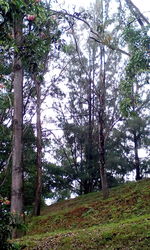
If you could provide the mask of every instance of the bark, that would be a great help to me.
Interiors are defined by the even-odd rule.
[[[105,150],[105,115],[106,97],[106,88],[105,69],[105,51],[104,46],[101,46],[101,53],[100,57],[101,65],[100,74],[99,93],[98,92],[99,100],[99,104],[98,119],[98,123],[99,141],[99,156],[100,170],[101,184],[102,188],[103,196],[104,199],[108,198],[109,194],[108,187],[106,169]]]
[[[81,175],[82,177],[83,175],[83,146],[81,142],[81,145],[80,156],[81,160],[80,169]],[[83,193],[83,178],[81,177],[80,188],[80,195],[84,194]]]
[[[136,131],[133,132],[134,144],[134,162],[136,173],[136,178],[135,176],[136,180],[138,180],[142,179],[140,172],[140,161],[138,153],[138,139],[136,133]]]
[[[12,172],[11,195],[11,212],[16,214],[21,217],[19,219],[23,220],[23,174],[22,151],[22,147],[23,148],[22,142],[23,120],[23,68],[22,61],[18,52],[15,52],[14,55],[14,77],[13,81],[14,93],[14,105],[13,127],[13,131],[12,154]],[[19,16],[15,17],[13,30],[14,34],[14,38],[18,49],[18,51],[21,46],[22,42],[22,29],[23,19],[21,15]],[[12,237],[15,238],[22,236],[22,234],[18,229],[14,229],[12,233]]]
[[[89,118],[88,123],[88,148],[87,161],[89,177],[88,184],[89,185],[88,190],[89,188],[88,193],[93,191],[93,176],[92,171],[93,167],[92,160],[92,146],[93,142],[92,137],[92,93],[91,89],[92,87],[91,78],[89,82],[88,104],[88,120]]]
[[[133,136],[134,150],[134,164],[136,172],[136,176],[135,178],[136,180],[140,180],[142,178],[140,172],[140,161],[138,153],[138,149],[139,137],[137,134],[138,134],[138,130],[135,128],[133,128],[132,132]],[[136,83],[137,87],[136,85],[136,91],[137,89],[136,93],[134,90],[134,86],[132,84],[132,104],[133,112],[137,113],[136,112],[136,100],[135,98],[137,94],[138,96],[138,83]]]
[[[106,169],[105,152],[105,139],[104,128],[105,124],[104,119],[104,114],[102,110],[100,111],[99,112],[99,127],[98,125],[99,131],[99,155],[100,169],[101,185],[103,194],[103,198],[105,199],[108,198],[109,194],[108,187],[107,178]]]
[[[14,78],[13,82],[14,90],[14,106],[13,127],[13,146],[12,167],[12,179],[11,200],[11,212],[14,212],[20,215],[23,213],[23,176],[22,155],[22,138],[23,116],[23,68],[21,59],[19,55],[19,53],[15,53],[14,58]],[[22,16],[18,16],[20,17],[15,17],[14,24],[14,36],[16,44],[17,44],[18,50],[21,45],[22,41],[22,23],[23,21]]]
[[[36,187],[35,200],[34,215],[39,216],[40,214],[41,206],[41,202],[42,184],[42,138],[41,121],[41,88],[39,80],[38,82],[35,76],[34,78],[35,85],[36,89],[37,101],[36,111],[37,119],[36,123],[37,131],[37,152],[36,169],[37,173],[36,180]]]

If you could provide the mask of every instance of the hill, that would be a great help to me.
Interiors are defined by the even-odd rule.
[[[91,193],[77,198],[59,202],[43,209],[41,216],[30,218],[30,221],[28,225],[28,232],[24,237],[16,241],[22,246],[22,249],[39,249],[43,250],[50,249],[64,250],[75,249],[124,249],[134,249],[138,250],[145,249],[150,249],[150,179],[146,179],[138,182],[132,182],[111,189],[109,199],[103,201],[101,192]]]

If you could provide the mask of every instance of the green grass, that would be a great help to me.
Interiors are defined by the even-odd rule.
[[[15,241],[21,245],[23,249],[59,249],[57,250],[79,249],[135,249],[139,250],[144,249],[150,249],[150,180],[148,179],[142,181],[125,184],[111,189],[109,199],[103,201],[101,192],[93,193],[81,196],[77,198],[57,203],[43,209],[41,216],[30,218],[27,235]]]

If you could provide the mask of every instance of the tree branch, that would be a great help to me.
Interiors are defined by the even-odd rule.
[[[141,13],[141,12],[134,4],[131,0],[125,0],[131,12],[136,18],[138,22],[140,25],[141,26],[143,27],[144,26],[143,22],[144,22],[148,25],[150,24],[146,17]]]
[[[91,26],[87,21],[76,14],[77,13],[71,14],[67,12],[51,10],[52,13],[57,14],[65,16],[68,16],[72,18],[80,21],[86,24],[88,27],[92,35],[93,35],[99,38],[99,34],[95,31],[93,30]],[[100,40],[90,36],[90,38],[101,44],[102,44],[113,50],[119,51],[120,52],[128,56],[129,56],[131,55],[127,52],[121,49],[108,44],[104,44],[104,43],[105,42],[101,41]]]

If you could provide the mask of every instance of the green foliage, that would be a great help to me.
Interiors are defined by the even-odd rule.
[[[7,201],[7,198],[2,198],[0,195],[0,244],[1,250],[12,250],[19,249],[16,244],[16,247],[15,244],[9,242],[10,237],[11,239],[12,234],[12,230],[17,227],[18,228],[22,228],[21,222],[19,221],[17,217],[9,212],[9,208],[8,207],[10,203],[8,199]]]
[[[57,43],[61,33],[58,28],[57,20],[53,18],[50,12],[50,6],[43,1],[29,0],[26,1],[22,0],[5,0],[7,1],[0,0],[0,50],[1,54],[0,73],[1,82],[0,89],[0,116],[1,120],[0,129],[0,137],[1,141],[0,146],[0,161],[1,165],[0,170],[0,184],[2,184],[1,191],[3,195],[7,194],[10,198],[11,172],[9,167],[11,163],[11,160],[6,168],[8,158],[11,151],[12,131],[12,126],[4,125],[2,124],[10,124],[10,120],[12,119],[11,112],[13,101],[12,80],[13,82],[12,72],[14,71],[13,66],[13,62],[14,52],[17,52],[22,61],[25,76],[24,81],[25,86],[24,91],[24,104],[28,106],[29,99],[35,97],[35,91],[31,93],[30,90],[30,85],[27,86],[28,81],[33,81],[33,73],[36,73],[38,80],[43,83],[47,63],[47,59],[52,43]],[[35,188],[36,177],[35,179],[36,171],[35,167],[36,163],[36,139],[31,124],[25,124],[23,139],[24,147],[23,163],[24,169],[24,189],[25,209],[29,209],[33,206],[33,202],[35,194]],[[12,32],[14,24],[13,22],[19,18],[23,19],[22,35],[23,37],[20,48],[18,45]],[[34,20],[28,18],[32,16]]]
[[[137,106],[140,101],[140,96],[139,98],[138,94],[134,94],[134,84],[138,82],[139,77],[144,73],[145,73],[149,70],[149,59],[150,61],[149,54],[150,39],[147,33],[150,27],[143,27],[140,29],[132,25],[130,25],[125,28],[123,35],[124,35],[124,39],[128,45],[129,49],[131,55],[127,64],[125,74],[125,79],[121,81],[120,87],[121,91],[122,99],[120,103],[120,108],[122,112],[125,117],[131,116],[135,116],[136,115],[133,109],[135,109],[133,107]],[[145,74],[144,76],[145,80],[142,80],[146,82],[146,79],[147,75]],[[143,83],[139,83],[140,86]]]
[[[125,28],[123,33],[124,39],[128,44],[129,45],[129,49],[133,52],[137,52],[138,49],[140,52],[149,50],[148,49],[149,43],[149,35],[148,37],[147,33],[149,29],[149,26],[144,27],[140,28],[135,27],[137,26],[130,25]]]
[[[4,0],[0,0],[0,5],[2,9],[2,11],[3,9],[5,14],[8,12],[9,8],[9,6],[8,1]]]
[[[35,137],[33,128],[31,124],[25,124],[24,129],[23,141],[24,145],[24,155],[23,159],[24,173],[24,181],[25,179],[24,188],[24,202],[25,210],[27,211],[31,211],[35,194],[35,185],[36,177],[35,179],[36,173],[35,169],[36,155],[36,139]],[[1,165],[0,170],[1,174],[0,175],[1,195],[10,198],[11,194],[11,159],[10,161],[7,167],[6,167],[9,156],[11,152],[11,144],[12,136],[11,127],[9,128],[3,125],[3,127],[1,124],[0,129],[0,142],[1,140],[0,147],[0,163]]]
[[[50,44],[59,39],[60,35],[58,37],[57,23],[54,19],[50,17],[49,6],[41,2],[37,2],[33,0],[26,1],[22,0],[5,1],[1,0],[1,6],[0,10],[2,22],[1,26],[2,24],[0,35],[0,45],[3,52],[13,50],[13,49],[19,53],[20,53],[25,69],[33,74],[33,65],[36,66],[36,71],[41,71],[42,64],[42,60],[48,53],[50,49]],[[17,45],[15,40],[13,36],[11,28],[13,24],[13,20],[18,18],[21,14],[24,19],[23,25],[24,27],[24,31],[23,35],[24,37],[21,50]],[[33,21],[28,20],[28,16],[35,16]]]
[[[106,155],[106,160],[107,168],[109,172],[113,173],[114,179],[111,183],[109,180],[110,185],[113,186],[118,184],[124,182],[124,176],[129,172],[133,170],[133,163],[129,156],[130,150],[129,146],[126,142],[126,138],[125,129],[120,127],[118,129],[114,128],[112,131],[112,135],[109,138],[106,145],[107,154]],[[113,147],[113,151],[112,149]]]
[[[130,79],[134,79],[135,75],[138,74],[139,74],[147,70],[148,68],[148,63],[149,63],[146,56],[146,51],[140,51],[140,49],[137,49],[132,55],[132,57],[131,57],[129,62],[126,68],[127,77]]]
[[[12,134],[11,133],[11,129],[4,125],[0,125],[0,183],[1,195],[6,196],[9,198],[10,198],[10,162],[8,162],[9,157],[11,152],[11,138]],[[3,182],[3,186],[2,184]]]
[[[65,168],[61,166],[57,166],[56,164],[45,163],[43,167],[43,190],[42,192],[44,197],[47,198],[52,198],[58,200],[63,200],[67,198],[70,198],[72,188],[71,183],[72,185],[72,180],[69,174]]]

